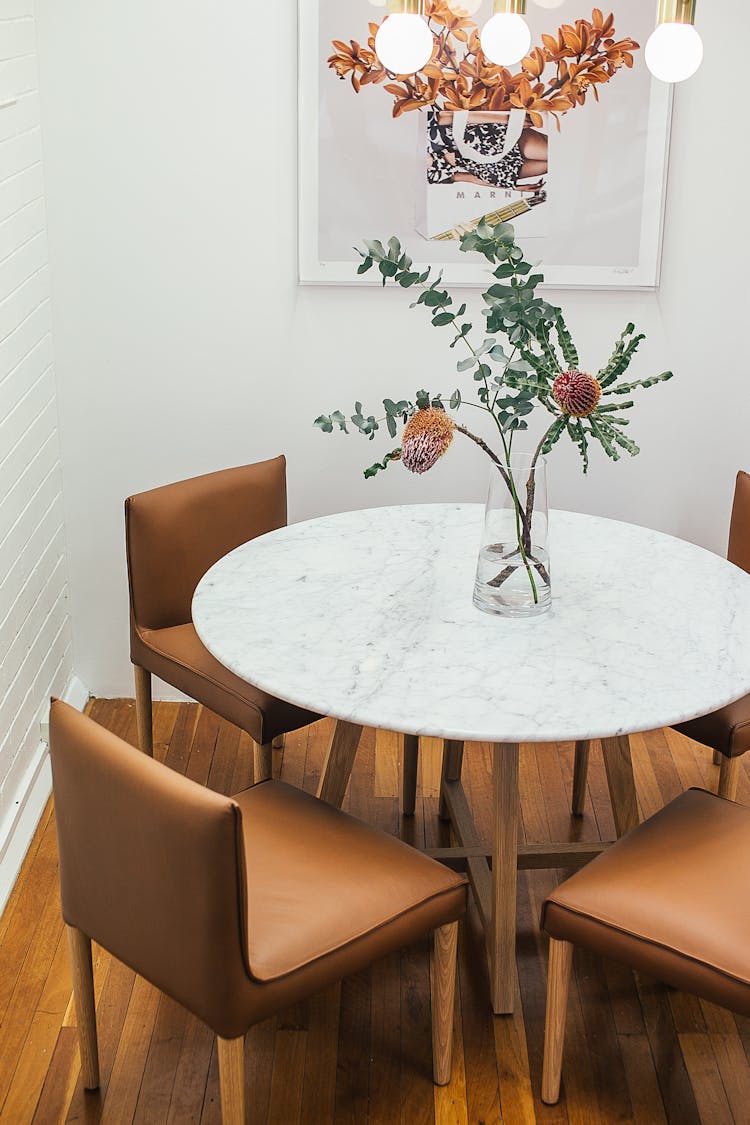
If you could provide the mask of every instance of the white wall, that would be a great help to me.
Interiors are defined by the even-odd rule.
[[[45,745],[41,741],[40,721],[46,717],[50,694],[64,695],[72,670],[72,644],[68,603],[58,427],[54,372],[35,38],[32,0],[5,0],[0,10],[0,105],[0,160],[0,911],[50,787]]]
[[[395,468],[371,483],[359,471],[383,445],[319,434],[310,424],[319,411],[411,392],[418,381],[450,389],[454,383],[453,352],[399,291],[300,289],[296,282],[296,4],[291,0],[263,9],[237,1],[214,6],[182,1],[38,0],[44,126],[77,669],[97,694],[131,693],[121,502],[128,493],[196,473],[288,452],[291,518],[352,507],[418,500],[482,498],[487,475],[481,452],[457,445],[435,471],[418,480]],[[674,368],[679,378],[642,395],[632,428],[644,451],[635,462],[612,465],[599,455],[585,481],[570,450],[559,450],[552,464],[552,498],[557,505],[634,520],[723,550],[735,469],[750,464],[746,345],[750,232],[744,198],[749,171],[744,119],[745,67],[727,64],[726,41],[747,42],[750,16],[743,0],[698,5],[707,58],[697,77],[677,91],[662,286],[656,294],[574,293],[561,295],[586,363],[597,367],[622,326],[632,318],[650,337],[640,354],[639,373]]]

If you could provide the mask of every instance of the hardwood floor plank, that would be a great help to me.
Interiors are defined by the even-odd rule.
[[[371,973],[371,1020],[370,1037],[371,1047],[369,1115],[371,1120],[379,1125],[400,1125],[399,1097],[395,1094],[400,1088],[402,1069],[401,1036],[401,953],[394,953],[374,964]],[[315,1125],[312,1118],[309,1125]]]
[[[400,1102],[402,1125],[434,1125],[435,1117],[432,1073],[431,1020],[429,966],[429,942],[425,940],[403,951],[401,958],[401,1069]]]
[[[134,1114],[133,1121],[139,1125],[160,1125],[168,1120],[173,1089],[183,1041],[188,1023],[192,1018],[180,1005],[163,994],[158,1001],[157,1013]]]
[[[338,1041],[338,1064],[335,1094],[334,1119],[335,1125],[366,1125],[369,1117],[369,1089],[371,1014],[371,994],[370,971],[362,971],[344,980],[341,985],[341,999]]]
[[[120,1037],[108,1085],[102,1118],[103,1123],[126,1121],[133,1122],[148,1059],[155,1022],[160,1000],[159,992],[142,978],[136,976]]]
[[[499,1125],[502,1119],[500,1107],[498,1069],[495,1046],[494,1019],[488,1005],[489,983],[486,958],[484,954],[484,936],[480,928],[477,913],[472,903],[459,933],[458,987],[461,999],[462,1032],[466,1081],[467,1114],[470,1122],[482,1122],[486,1125]]]
[[[0,1123],[11,1125],[27,1125],[33,1118],[61,1027],[61,1015],[48,1013],[38,1010],[33,1015],[13,1076],[13,1080],[0,1113]]]
[[[80,1071],[77,1030],[71,1027],[62,1027],[59,1032],[53,1053],[46,1071],[41,1092],[32,1121],[32,1125],[60,1125],[64,1122]]]
[[[701,1121],[695,1095],[685,1063],[676,1030],[666,988],[662,985],[638,974],[636,979],[642,1010],[666,1115],[669,1121],[686,1125],[696,1125]]]
[[[200,1021],[190,1016],[185,1028],[175,1069],[167,1118],[168,1125],[196,1125],[200,1121],[214,1042],[214,1034]]]
[[[334,1119],[338,1054],[338,1040],[341,999],[341,984],[336,984],[326,989],[309,1000],[309,1030],[305,1060],[305,1068],[300,1119],[302,1125],[315,1125],[319,1122],[328,1122]],[[371,1067],[376,1070],[377,1054],[373,1046],[374,1059]],[[373,1020],[375,1009],[375,987],[373,983]],[[373,980],[378,968],[377,964],[373,969]],[[398,975],[396,975],[396,992],[398,996]]]
[[[190,747],[190,753],[185,772],[187,777],[202,785],[206,785],[210,770],[221,721],[217,715],[204,707],[200,707]]]
[[[667,1120],[664,1110],[648,1038],[645,1034],[634,1034],[618,1035],[618,1042],[627,1081],[634,1121],[638,1125],[666,1125]]]
[[[702,1122],[709,1122],[713,1125],[734,1125],[735,1120],[730,1107],[709,1036],[699,1033],[690,1032],[679,1035],[680,1044],[688,1073],[690,1077]]]
[[[0,949],[7,945],[7,935],[13,919],[20,907],[30,914],[33,909],[33,899],[38,892],[34,867],[43,840],[52,822],[52,827],[54,831],[53,812],[53,803],[51,797],[46,805],[39,824],[22,863],[20,871],[0,919]],[[21,924],[20,928],[25,931],[25,926]],[[20,925],[16,919],[15,925]]]
[[[279,1027],[276,1033],[269,1114],[269,1121],[287,1125],[299,1125],[301,1113],[307,1040],[308,1031],[305,1027]]]

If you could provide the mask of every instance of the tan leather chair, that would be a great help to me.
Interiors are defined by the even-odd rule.
[[[750,809],[700,789],[689,789],[559,886],[544,902],[541,924],[550,937],[542,1100],[550,1104],[558,1101],[571,959],[575,945],[616,960],[666,983],[750,1017]]]
[[[260,463],[213,473],[131,496],[125,503],[126,534],[130,605],[131,659],[134,665],[139,743],[144,753],[153,754],[151,679],[152,673],[249,733],[255,743],[255,781],[271,776],[272,743],[287,733],[316,721],[320,716],[278,700],[237,677],[215,659],[202,644],[192,623],[191,602],[197,583],[216,561],[243,543],[287,524],[286,459],[282,456]]]
[[[750,749],[750,694],[710,714],[678,725],[674,728],[693,740],[714,750],[714,764],[720,765],[718,794],[733,801],[736,796],[740,767],[739,758]],[[727,559],[750,574],[750,474],[740,470],[737,475],[731,518]],[[573,791],[573,813],[582,815],[587,776],[589,749],[589,742],[576,743]]]
[[[62,909],[69,934],[84,1086],[96,1089],[99,1081],[91,949],[91,938],[205,1022],[217,1034],[224,1125],[244,1122],[244,1033],[257,1022],[433,930],[432,999],[434,1079],[440,1085],[450,1080],[458,917],[466,910],[466,879],[393,838],[290,786],[269,780],[230,798],[218,795],[151,759],[60,701],[53,701],[50,720],[51,750],[59,848]]]

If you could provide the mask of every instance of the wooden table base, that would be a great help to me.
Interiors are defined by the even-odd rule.
[[[441,811],[449,817],[459,847],[432,849],[427,853],[440,861],[467,871],[485,932],[494,1014],[508,1014],[513,1011],[515,988],[516,884],[518,869],[580,867],[610,845],[604,842],[518,845],[518,821],[520,806],[518,782],[518,744],[500,743],[494,745],[493,778],[493,838],[490,846],[482,842],[460,777],[462,757],[459,743],[446,744],[441,791]],[[617,834],[621,836],[638,824],[637,800],[628,737],[621,736],[601,741]]]
[[[493,780],[493,823],[491,844],[486,844],[479,834],[461,778],[463,743],[454,741],[445,743],[439,815],[450,820],[458,847],[431,849],[427,853],[438,860],[467,871],[485,933],[493,1008],[495,1014],[511,1014],[514,1006],[515,980],[516,894],[517,870],[535,868],[574,868],[583,865],[610,845],[604,842],[518,845],[520,798],[518,780],[519,745],[514,743],[494,743]],[[626,735],[601,740],[616,830],[618,838],[638,824],[638,810],[629,741]],[[362,727],[338,721],[332,739],[318,794],[321,798],[339,806],[345,793]]]

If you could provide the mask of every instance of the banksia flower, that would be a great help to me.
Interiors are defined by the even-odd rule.
[[[410,472],[421,474],[431,469],[449,447],[453,439],[454,427],[453,423],[444,410],[436,408],[427,408],[416,412],[407,423],[402,436],[401,461]]]
[[[599,381],[586,372],[571,370],[558,375],[554,381],[552,390],[553,396],[564,412],[572,417],[581,418],[589,416],[596,408],[601,397],[602,390]]]

